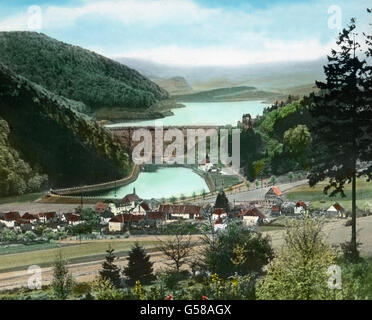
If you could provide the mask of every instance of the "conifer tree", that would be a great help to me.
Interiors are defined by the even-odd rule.
[[[225,210],[227,212],[229,212],[229,201],[224,191],[223,191],[219,193],[218,194],[216,198],[215,204],[215,208],[221,208]]]
[[[71,274],[70,275],[66,266],[66,262],[63,258],[61,252],[59,252],[54,263],[53,276],[52,287],[55,298],[61,300],[66,300],[69,295],[72,289],[73,284],[73,280]]]
[[[120,269],[114,263],[114,262],[117,258],[114,253],[114,248],[113,250],[110,246],[106,251],[107,253],[105,259],[107,259],[103,262],[102,266],[102,270],[99,272],[102,279],[110,280],[115,287],[119,288],[121,284],[121,282]]]
[[[324,67],[326,81],[316,83],[321,92],[310,95],[310,111],[314,119],[314,122],[311,129],[313,138],[312,170],[309,176],[309,183],[311,187],[319,182],[328,179],[324,192],[332,196],[338,194],[345,198],[344,187],[346,183],[352,183],[352,231],[350,248],[356,259],[358,254],[356,236],[356,179],[360,176],[371,178],[372,165],[370,161],[372,154],[372,91],[370,79],[371,75],[360,45],[356,40],[357,39],[355,19],[352,19],[350,25],[340,33],[337,42],[338,48],[332,50],[328,60],[328,65]]]
[[[141,284],[150,284],[155,278],[153,274],[153,264],[150,260],[150,257],[145,252],[142,246],[140,246],[137,241],[132,248],[129,254],[128,262],[128,266],[124,270],[125,275],[128,279],[127,281],[128,285],[133,286],[135,285],[136,281],[140,281]]]

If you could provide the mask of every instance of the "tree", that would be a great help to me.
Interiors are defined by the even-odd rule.
[[[153,264],[150,260],[150,256],[146,254],[143,248],[136,242],[132,248],[129,254],[128,262],[128,266],[124,270],[124,275],[128,278],[127,282],[130,286],[134,286],[137,280],[142,284],[150,284],[155,278],[153,274]]]
[[[225,210],[225,212],[229,212],[230,210],[229,201],[224,191],[222,189],[222,191],[218,193],[216,199],[214,207],[217,208],[221,208]]]
[[[292,183],[293,177],[294,177],[292,172],[291,171],[288,175],[288,179],[290,180],[290,183]]]
[[[366,60],[362,59],[359,51],[360,45],[355,39],[356,35],[354,31],[356,27],[354,18],[352,19],[350,25],[340,33],[337,41],[338,49],[333,49],[328,57],[328,65],[324,67],[326,83],[316,82],[317,87],[321,90],[319,94],[311,94],[310,99],[310,111],[314,119],[311,129],[314,142],[312,164],[309,180],[310,186],[314,186],[319,182],[329,178],[323,192],[332,196],[339,194],[345,198],[344,187],[345,183],[352,183],[352,222],[351,245],[353,252],[357,257],[356,222],[356,203],[357,177],[365,175],[370,179],[372,175],[371,171],[372,167],[370,160],[372,156],[372,101],[371,68],[367,66]]]
[[[247,229],[239,222],[229,222],[226,229],[217,233],[211,233],[209,236],[203,235],[202,240],[205,245],[202,252],[202,258],[205,269],[212,273],[215,273],[222,277],[226,278],[237,273],[241,275],[252,274],[256,273],[261,274],[263,268],[273,256],[273,250],[271,246],[269,237],[265,236]]]
[[[70,275],[66,266],[67,262],[63,259],[61,251],[60,251],[54,263],[52,287],[55,299],[66,300],[69,295],[72,289],[73,283],[72,275]]]
[[[89,208],[84,208],[86,209],[82,209],[81,214],[80,212],[82,220],[86,221],[87,224],[93,229],[97,229],[99,228],[100,218],[99,216],[93,209]]]
[[[185,234],[182,224],[178,226],[173,228],[168,239],[164,240],[159,239],[160,244],[159,249],[169,260],[168,265],[174,268],[178,273],[181,267],[185,264],[190,256],[193,245],[190,234]]]
[[[276,181],[276,177],[274,176],[273,175],[270,179],[271,184],[274,185]]]
[[[332,292],[328,287],[328,280],[330,276],[327,273],[329,267],[335,263],[336,255],[333,251],[330,246],[325,243],[322,233],[322,222],[318,220],[312,220],[310,217],[303,220],[295,221],[286,229],[285,242],[279,253],[270,263],[268,267],[267,274],[258,282],[256,291],[258,299],[267,299],[271,300],[282,299],[296,299],[300,300],[323,299],[330,299],[332,296]]]
[[[114,262],[117,258],[114,253],[114,248],[113,250],[110,246],[106,251],[106,255],[105,260],[102,265],[102,269],[99,273],[101,278],[104,279],[110,280],[115,287],[119,288],[121,284],[120,269],[114,263]]]

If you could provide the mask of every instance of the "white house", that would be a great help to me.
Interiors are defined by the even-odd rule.
[[[345,213],[345,209],[338,203],[335,203],[327,209],[327,215],[333,216],[344,217]]]

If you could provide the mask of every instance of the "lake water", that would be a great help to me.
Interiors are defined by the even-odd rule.
[[[117,189],[116,196],[118,199],[122,198],[126,195],[132,193],[134,187],[136,190],[136,194],[145,199],[158,198],[169,198],[173,196],[179,197],[182,193],[186,196],[191,196],[193,192],[195,192],[200,195],[203,189],[207,192],[209,191],[208,187],[204,179],[192,171],[192,169],[180,167],[175,167],[171,168],[167,167],[158,169],[154,172],[141,172],[137,180],[129,185]],[[115,191],[113,190],[102,196],[109,198],[115,198]]]
[[[141,172],[137,180],[130,184],[117,190],[116,198],[122,198],[127,194],[132,192],[135,186],[136,192],[140,197],[145,199],[158,198],[169,198],[173,196],[179,197],[182,193],[186,196],[191,196],[193,192],[200,194],[203,189],[209,191],[208,187],[203,178],[196,174],[191,169],[179,167],[169,168],[159,168],[156,172]],[[157,124],[163,124],[164,126],[211,125],[231,125],[236,126],[238,121],[241,121],[243,114],[250,113],[252,117],[262,114],[263,110],[268,104],[257,101],[241,101],[237,102],[219,102],[197,103],[183,103],[185,107],[172,110],[174,115],[162,119],[156,120]],[[109,127],[132,126],[154,126],[155,120],[148,120],[146,121],[140,121],[120,123],[108,126]],[[115,194],[113,190],[103,196],[113,198]]]
[[[231,125],[236,126],[238,121],[242,119],[242,114],[250,113],[252,117],[262,114],[264,108],[270,105],[266,103],[262,103],[262,101],[239,101],[237,102],[215,102],[193,103],[182,103],[186,106],[182,108],[171,109],[174,115],[161,119],[156,120],[156,123],[161,123],[165,126],[206,125]],[[152,126],[155,124],[155,120],[147,120],[143,121],[132,121],[109,125],[107,127],[136,126]]]

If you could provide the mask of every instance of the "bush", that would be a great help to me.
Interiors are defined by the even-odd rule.
[[[243,227],[242,224],[234,221],[229,223],[226,229],[217,234],[215,241],[211,244],[209,235],[204,235],[204,241],[206,244],[203,254],[205,267],[210,273],[215,273],[224,278],[226,278],[235,274],[244,275],[252,273],[262,273],[262,269],[269,261],[273,256],[273,250],[271,247],[269,237],[265,237],[260,233],[254,232]]]
[[[321,231],[322,223],[319,221],[314,221],[307,217],[304,221],[293,221],[287,230],[285,238],[285,243],[279,254],[273,259],[268,268],[267,275],[260,280],[256,289],[258,299],[288,299],[299,300],[328,299],[335,295],[328,287],[328,282],[329,276],[327,273],[328,268],[335,263],[336,254],[324,241]]]

